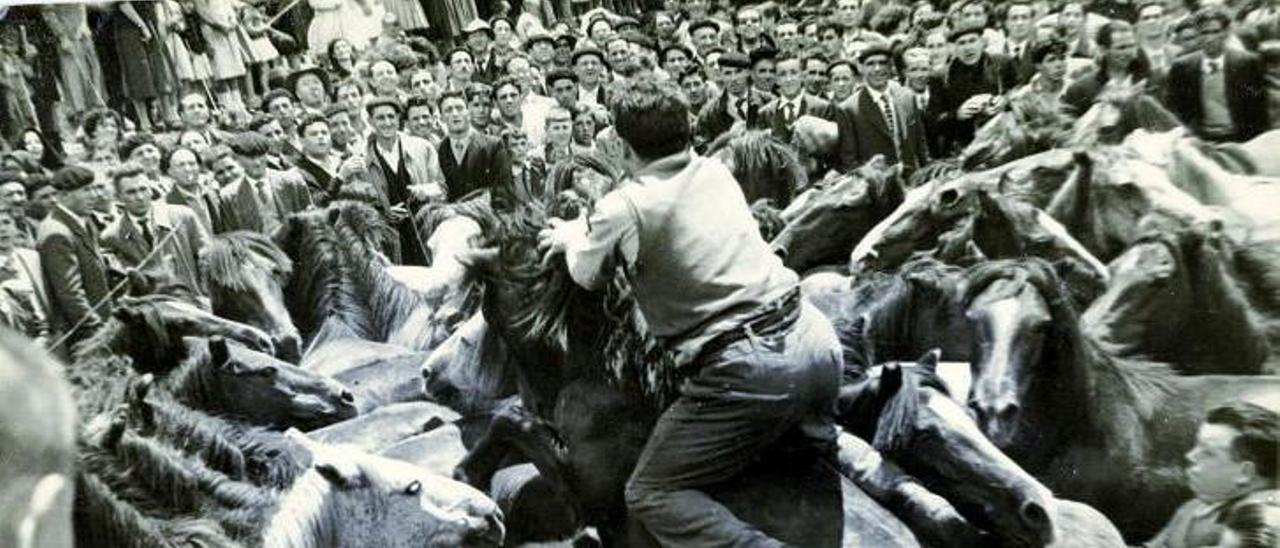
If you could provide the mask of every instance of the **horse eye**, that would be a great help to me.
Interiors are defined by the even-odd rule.
[[[959,199],[959,192],[954,189],[946,189],[940,196],[940,203],[945,206],[950,206],[955,204]]]
[[[413,480],[404,490],[404,495],[415,496],[419,494],[421,490],[421,483],[417,480]]]

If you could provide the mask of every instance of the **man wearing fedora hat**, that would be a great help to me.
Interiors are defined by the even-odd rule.
[[[523,48],[531,62],[541,70],[545,72],[553,66],[556,49],[556,40],[548,33],[539,29],[529,34],[525,39]]]
[[[892,80],[892,53],[885,42],[872,42],[860,51],[858,57],[865,83],[849,98],[837,105],[834,118],[839,129],[836,165],[840,171],[851,170],[878,155],[883,155],[890,164],[900,164],[904,175],[908,176],[928,161],[928,156],[923,114],[918,107],[914,93]]]
[[[37,250],[41,259],[41,270],[50,298],[49,323],[54,333],[70,333],[67,344],[56,350],[63,355],[69,355],[71,346],[94,332],[102,324],[103,304],[109,296],[107,269],[100,246],[98,229],[90,219],[94,205],[108,193],[107,187],[92,170],[79,166],[67,166],[53,176],[53,185],[58,192],[57,203],[38,227]]]
[[[606,81],[609,70],[605,55],[600,49],[590,46],[577,49],[571,57],[573,67],[579,79],[578,98],[578,103],[592,107],[607,105],[608,98]]]
[[[287,81],[287,87],[305,108],[317,111],[323,111],[328,104],[329,96],[329,84],[327,72],[319,66],[312,65],[303,67],[290,74]]]
[[[475,71],[472,77],[473,81],[487,84],[491,84],[498,76],[501,70],[496,60],[492,45],[494,34],[490,25],[483,20],[475,19],[468,23],[463,29],[467,46],[475,60]]]

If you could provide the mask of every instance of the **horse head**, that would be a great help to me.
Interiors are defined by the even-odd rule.
[[[869,439],[878,450],[953,504],[970,522],[978,524],[1008,545],[1045,546],[1053,541],[1055,527],[1052,517],[1055,502],[1052,493],[992,444],[958,402],[949,395],[946,385],[936,371],[941,352],[935,349],[925,353],[914,365],[891,363],[879,368],[879,378],[870,381],[876,400],[884,402]]]
[[[296,364],[301,359],[301,338],[285,304],[283,285],[292,273],[293,263],[269,238],[246,230],[217,236],[199,254],[200,270],[209,293],[211,305],[214,313],[222,317],[257,327],[268,333],[274,343],[277,357]]]
[[[1178,348],[1176,339],[1185,335],[1179,328],[1186,318],[1192,317],[1191,285],[1178,236],[1159,231],[1151,231],[1109,264],[1112,277],[1106,291],[1094,301],[1082,315],[1082,328],[1095,340],[1117,355],[1134,355],[1146,349]]]
[[[297,480],[264,533],[264,547],[312,545],[322,538],[342,546],[496,547],[501,545],[505,534],[502,513],[495,502],[474,488],[407,462],[313,441],[297,430],[290,430],[285,435],[312,454],[313,467]]]
[[[1132,132],[1137,129],[1159,132],[1165,132],[1182,126],[1178,118],[1147,93],[1147,80],[1129,81],[1110,81],[1099,94],[1093,106],[1076,120],[1064,145],[1075,147],[1094,147],[1100,144],[1115,144],[1121,142]]]
[[[771,132],[765,129],[726,133],[708,146],[708,156],[718,159],[727,167],[741,186],[749,203],[762,198],[771,198],[781,204],[788,202],[796,191],[808,183],[808,176],[794,148],[774,138]]]
[[[1055,351],[1057,345],[1073,345],[1079,337],[1074,330],[1075,315],[1051,265],[1039,259],[993,261],[973,267],[966,273],[965,288],[961,301],[974,334],[971,357],[972,383],[967,403],[984,433],[999,447],[1006,451],[1035,441],[1041,433],[1028,429],[1021,409],[1029,407],[1029,401],[1055,389],[1047,379],[1061,372],[1051,370],[1064,365],[1057,363],[1043,363],[1072,358]]]
[[[1037,93],[1027,93],[1016,96],[1008,102],[1003,110],[977,130],[974,140],[965,148],[960,157],[961,166],[968,171],[991,169],[1026,156],[1054,148],[1065,139],[1070,129],[1070,120],[1059,109],[1057,101],[1048,99]]]
[[[243,418],[249,422],[280,427],[296,426],[313,429],[357,416],[356,400],[351,391],[333,379],[287,363],[267,354],[228,344],[221,338],[215,337],[208,340],[206,352],[194,357],[189,364],[167,379],[167,386],[179,400],[195,408],[208,408],[212,411]]]
[[[913,188],[907,192],[903,201],[896,209],[872,228],[857,244],[851,254],[849,268],[852,275],[867,271],[886,271],[894,269],[908,259],[917,251],[931,248],[937,241],[938,237],[948,230],[959,220],[973,214],[975,205],[972,183],[962,179],[948,181],[936,181]]]
[[[900,180],[900,166],[888,166],[883,156],[876,156],[864,168],[842,176],[810,191],[811,195],[796,207],[783,213],[787,223],[771,242],[771,246],[789,268],[802,272],[818,266],[837,263],[865,233],[902,201],[903,192]]]
[[[100,330],[77,346],[77,359],[87,359],[98,354],[117,353],[129,356],[136,371],[161,373],[171,370],[186,353],[183,343],[183,337],[223,337],[265,352],[274,352],[274,343],[266,333],[255,327],[220,317],[185,300],[165,295],[152,295],[140,297],[123,297],[118,300],[109,320]]]

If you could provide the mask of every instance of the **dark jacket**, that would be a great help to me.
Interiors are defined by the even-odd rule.
[[[973,140],[976,130],[987,119],[980,115],[966,120],[958,119],[958,109],[971,97],[981,94],[1001,95],[1015,89],[1017,78],[1013,64],[1004,56],[984,52],[976,65],[971,68],[954,58],[943,71],[930,78],[930,103],[926,114],[928,126],[938,133],[938,138],[942,140],[944,152],[949,155],[960,151]]]
[[[101,305],[108,295],[110,287],[96,229],[88,221],[77,221],[63,206],[56,206],[40,224],[37,247],[41,260],[41,270],[50,298],[49,323],[55,333],[65,333],[84,318],[84,323],[69,339],[72,343],[92,333],[102,322],[102,316],[109,311],[110,305]]]
[[[1236,131],[1231,140],[1243,142],[1269,129],[1264,65],[1260,57],[1252,53],[1228,49],[1224,55],[1224,74],[1227,93],[1227,105]],[[1201,92],[1203,55],[1199,52],[1194,52],[1178,58],[1172,65],[1167,79],[1165,100],[1166,106],[1188,126],[1198,133],[1201,129],[1203,111]]]
[[[461,160],[455,158],[452,148],[452,137],[445,137],[437,147],[437,154],[445,182],[448,201],[456,201],[476,190],[491,189],[491,198],[497,198],[501,195],[508,195],[512,186],[511,156],[505,144],[499,139],[473,131],[464,156]]]
[[[839,128],[836,168],[843,172],[861,165],[877,155],[883,155],[890,164],[901,163],[904,171],[908,175],[926,163],[929,156],[926,142],[923,115],[917,108],[914,93],[894,82],[890,82],[885,92],[893,103],[901,141],[895,144],[893,131],[889,127],[880,107],[865,87],[858,90],[849,98],[835,107],[835,120]]]

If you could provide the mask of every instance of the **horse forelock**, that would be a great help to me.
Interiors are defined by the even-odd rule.
[[[200,253],[200,270],[207,283],[224,287],[233,291],[243,291],[253,288],[253,278],[249,275],[255,272],[265,272],[283,279],[293,272],[293,261],[267,237],[258,233],[249,231],[238,231],[215,236]]]
[[[290,221],[296,228],[287,233],[289,237],[287,244],[298,261],[286,295],[291,304],[291,312],[295,318],[306,319],[311,336],[328,319],[336,316],[365,338],[369,338],[370,319],[357,299],[350,278],[349,267],[344,259],[343,248],[334,229],[329,225],[326,211],[312,211],[293,215]]]

